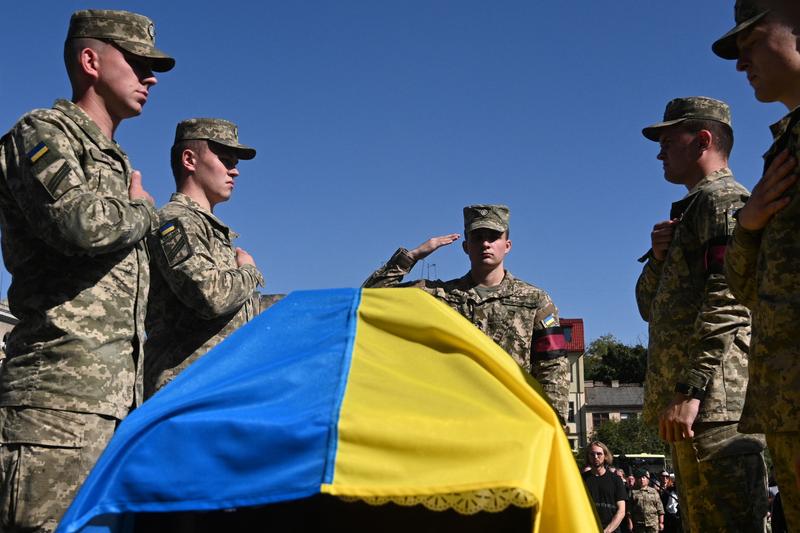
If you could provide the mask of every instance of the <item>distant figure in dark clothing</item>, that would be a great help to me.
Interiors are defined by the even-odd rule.
[[[586,461],[592,470],[584,476],[587,489],[595,505],[604,533],[621,533],[619,527],[625,515],[625,503],[627,494],[621,478],[609,471],[608,467],[613,463],[613,456],[607,446],[598,441],[594,441],[587,448],[587,454]]]

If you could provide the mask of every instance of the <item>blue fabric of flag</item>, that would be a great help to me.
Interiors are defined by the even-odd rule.
[[[201,358],[124,421],[61,522],[58,532],[98,532],[123,531],[124,513],[222,509],[265,504],[318,494],[322,483],[331,483],[336,451],[338,418],[350,365],[360,293],[356,288],[335,290],[295,292],[230,336],[227,340]]]

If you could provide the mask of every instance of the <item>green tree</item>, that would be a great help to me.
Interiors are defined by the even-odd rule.
[[[591,440],[599,440],[608,446],[615,455],[644,453],[661,454],[669,453],[668,445],[659,438],[657,430],[645,424],[641,418],[634,417],[619,421],[607,421],[594,431]]]
[[[640,344],[630,346],[622,343],[611,334],[607,334],[593,341],[588,347],[585,362],[585,378],[589,380],[608,382],[612,380],[618,380],[622,383],[643,383],[645,377],[647,357],[647,349]]]

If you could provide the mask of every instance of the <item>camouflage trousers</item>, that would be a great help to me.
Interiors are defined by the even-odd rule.
[[[768,507],[767,480],[766,467],[763,456],[764,442],[762,436],[741,434],[737,430],[737,422],[694,424],[695,437],[690,440],[673,443],[671,449],[677,484],[683,528],[685,533],[699,533],[715,531],[736,532],[765,532]]]
[[[0,407],[0,533],[49,533],[53,531],[91,469],[113,434],[118,420],[100,415],[36,408],[14,407]]]
[[[800,452],[800,433],[796,432],[774,433],[766,435],[769,450],[774,465],[775,475],[781,495],[781,500],[787,525],[789,531],[800,531],[800,490],[798,490],[794,461]]]

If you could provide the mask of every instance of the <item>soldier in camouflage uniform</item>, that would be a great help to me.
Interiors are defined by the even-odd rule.
[[[736,429],[744,402],[747,379],[750,320],[748,310],[733,298],[723,275],[724,250],[734,224],[734,212],[742,206],[749,192],[735,180],[726,165],[733,141],[729,108],[724,102],[704,97],[673,99],[666,107],[664,121],[642,130],[645,137],[661,144],[658,159],[663,161],[665,179],[688,188],[688,194],[672,206],[669,220],[656,224],[651,235],[652,247],[640,261],[647,261],[635,288],[640,314],[649,324],[648,362],[643,415],[647,423],[658,426],[661,437],[670,443],[682,506],[682,518],[686,531],[764,531],[767,506],[763,437],[740,434]]]
[[[473,205],[463,208],[465,238],[463,249],[470,259],[471,269],[464,277],[448,281],[429,280],[401,283],[417,262],[441,247],[450,244],[459,238],[458,233],[432,238],[413,250],[398,249],[387,263],[366,280],[363,287],[418,287],[447,304],[468,319],[512,356],[516,362],[539,381],[563,423],[567,418],[569,385],[569,363],[566,355],[564,335],[559,325],[558,312],[549,296],[544,290],[517,279],[504,269],[504,260],[511,247],[508,231],[509,211],[505,205]]]
[[[632,491],[628,504],[628,513],[632,526],[631,530],[635,533],[657,533],[664,529],[664,519],[665,513],[661,499],[657,490],[649,485],[648,471],[640,470],[634,474],[637,479],[636,486]]]
[[[158,225],[152,197],[142,188],[141,175],[132,169],[127,157],[112,138],[121,120],[139,115],[156,80],[153,72],[169,71],[175,60],[155,48],[153,23],[144,16],[122,11],[77,11],[71,19],[63,53],[73,92],[73,101],[58,100],[52,109],[37,109],[23,116],[0,141],[0,208],[5,266],[13,276],[8,298],[11,312],[20,319],[8,338],[7,360],[0,384],[0,531],[52,531],[119,422],[141,399],[141,367],[145,309],[149,276],[144,237]]]
[[[237,127],[232,123],[221,119],[197,118],[184,121],[177,125],[171,157],[177,191],[159,213],[160,222],[158,231],[149,241],[151,256],[154,265],[149,308],[147,315],[147,331],[145,377],[145,396],[149,396],[170,381],[182,370],[256,315],[260,308],[258,286],[263,286],[264,280],[252,257],[241,248],[234,248],[233,241],[238,235],[213,213],[215,205],[228,200],[232,195],[238,160],[249,160],[255,157],[255,149],[239,144]]]
[[[791,112],[771,127],[775,141],[764,157],[765,172],[744,208],[740,211],[726,259],[726,273],[732,292],[751,309],[753,328],[750,367],[750,381],[740,425],[741,432],[765,432],[773,462],[789,530],[800,531],[800,493],[794,473],[795,462],[800,456],[800,339],[797,334],[800,317],[800,192],[794,170],[800,157],[800,55],[797,36],[793,32],[794,24],[752,0],[738,0],[735,5],[735,27],[713,44],[713,51],[722,58],[737,60],[737,69],[746,73],[759,101],[783,103]]]

